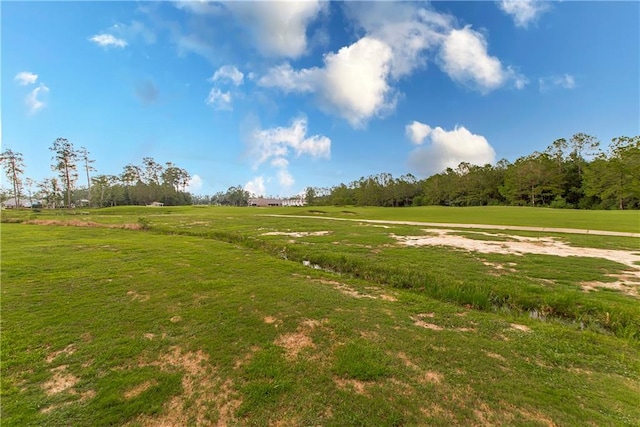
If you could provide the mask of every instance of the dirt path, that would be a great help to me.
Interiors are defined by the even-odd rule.
[[[503,230],[541,232],[571,234],[580,234],[610,236],[633,237],[640,238],[640,233],[622,232],[599,230],[592,230],[565,228],[535,227],[523,226],[476,224],[444,223],[405,221],[379,220],[343,218],[319,216],[301,215],[283,215],[271,214],[263,216],[290,218],[296,218],[319,219],[368,223],[377,224],[400,225],[405,225],[431,227],[463,228],[468,229]]]

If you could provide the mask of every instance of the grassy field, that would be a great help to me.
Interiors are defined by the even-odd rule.
[[[2,225],[2,425],[102,425],[455,425],[640,425],[640,306],[637,296],[606,288],[584,292],[581,282],[611,282],[629,266],[601,258],[476,253],[443,247],[404,247],[392,236],[411,236],[430,233],[411,226],[379,226],[323,220],[322,216],[439,222],[498,223],[500,215],[512,217],[511,225],[535,225],[534,210],[502,208],[465,216],[466,210],[424,208],[393,210],[342,208],[312,209],[168,208],[158,209],[128,207],[90,211],[26,213],[4,213]],[[606,236],[553,235],[566,244],[585,248],[638,251],[638,239]],[[637,232],[637,216],[597,212],[583,228]],[[507,241],[536,233],[505,233],[498,236],[460,230],[461,237]],[[544,226],[579,228],[573,211],[565,217],[546,217]],[[265,213],[317,215],[316,220],[259,216]],[[113,228],[127,223],[130,230]]]

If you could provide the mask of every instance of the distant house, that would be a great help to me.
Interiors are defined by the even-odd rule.
[[[5,208],[12,209],[17,207],[17,202],[15,198],[10,198],[2,202],[2,207]],[[25,208],[29,208],[32,206],[31,205],[28,200],[21,199],[20,201],[20,205],[19,207]]]
[[[251,198],[247,201],[249,206],[258,207],[268,207],[283,206],[283,199],[268,198],[264,198],[260,197],[258,198]]]
[[[152,203],[147,205],[147,206],[154,207],[160,207],[164,206],[164,203],[160,202],[152,202]]]
[[[259,207],[269,207],[292,206],[306,206],[306,199],[302,196],[295,196],[297,197],[286,198],[288,199],[276,198],[266,198],[262,197],[254,198],[250,198],[248,202],[248,206]]]

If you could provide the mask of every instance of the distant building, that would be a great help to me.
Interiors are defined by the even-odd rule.
[[[12,209],[17,207],[17,202],[15,198],[10,198],[2,202],[2,207],[5,208]],[[32,206],[31,205],[28,200],[22,199],[20,201],[20,205],[19,207],[25,208],[29,208]]]
[[[289,198],[284,199],[282,198],[266,198],[262,197],[254,198],[250,198],[248,201],[248,206],[259,207],[265,207],[298,206],[306,206],[306,201],[304,196],[296,196]]]
[[[147,206],[154,207],[160,207],[164,206],[164,203],[160,202],[152,202],[152,203],[147,205]]]
[[[249,206],[258,207],[272,207],[283,206],[283,199],[267,198],[260,197],[258,198],[251,198],[247,201]]]

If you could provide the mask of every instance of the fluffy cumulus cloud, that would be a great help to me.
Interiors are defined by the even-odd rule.
[[[293,154],[297,157],[303,155],[307,155],[314,158],[327,158],[330,156],[331,140],[325,136],[319,135],[315,135],[307,137],[307,119],[304,117],[300,117],[293,120],[289,127],[279,127],[268,129],[257,129],[252,132],[250,138],[250,153],[255,162],[254,168],[270,160],[277,159],[285,159]]]
[[[264,55],[274,57],[298,58],[307,51],[307,26],[328,6],[328,2],[320,0],[308,0],[306,1],[297,1],[269,2],[265,1],[253,2],[230,2],[225,4],[244,27],[250,31],[257,49]]]
[[[205,101],[208,105],[212,106],[215,110],[224,110],[229,111],[233,110],[232,103],[232,96],[230,92],[224,92],[218,88],[214,86],[210,91]]]
[[[488,53],[488,44],[483,35],[467,26],[460,29],[455,29],[455,19],[449,15],[439,13],[414,3],[378,2],[369,3],[355,2],[343,5],[347,16],[362,34],[359,40],[334,52],[324,54],[322,66],[296,69],[286,62],[271,68],[257,81],[259,86],[277,88],[285,93],[314,94],[318,105],[324,112],[344,118],[354,127],[363,127],[371,118],[384,116],[395,108],[398,95],[395,85],[399,80],[427,66],[429,58],[437,58],[438,66],[453,80],[484,94],[510,83],[520,90],[528,83],[526,78]]]
[[[232,99],[238,92],[237,87],[243,84],[244,78],[244,74],[238,70],[235,66],[229,65],[224,65],[216,70],[211,78],[208,79],[213,85],[205,101],[209,105],[218,110],[225,110],[229,111],[233,110]]]
[[[24,72],[19,72],[14,78],[15,81],[20,85],[26,85],[35,84],[38,78],[38,75],[30,72],[22,71]]]
[[[101,33],[103,34],[98,34],[93,36],[88,39],[95,43],[99,46],[107,48],[111,47],[125,48],[128,44],[124,39],[115,37],[114,35],[106,33]]]
[[[38,87],[34,88],[25,98],[25,102],[29,110],[29,114],[34,114],[43,109],[46,105],[43,99],[49,92],[49,88],[45,85],[41,83]]]
[[[556,88],[567,89],[574,89],[576,85],[575,79],[572,75],[568,74],[539,78],[539,88],[540,92],[545,92],[552,89]]]
[[[263,176],[259,176],[245,184],[244,189],[252,195],[257,196],[262,196],[266,195],[266,190],[265,181]]]
[[[414,171],[420,175],[427,176],[444,171],[448,167],[455,168],[462,162],[467,162],[472,164],[481,165],[494,162],[496,153],[485,137],[472,133],[464,127],[457,127],[449,131],[445,130],[440,127],[433,128],[427,125],[417,122],[407,126],[407,133],[410,138],[417,136],[408,129],[419,129],[419,136],[425,135],[418,144],[420,145],[410,153],[409,164]],[[426,139],[430,141],[428,145],[422,145]]]
[[[244,74],[238,70],[235,66],[231,65],[225,65],[217,69],[209,81],[216,82],[220,81],[232,83],[233,85],[238,86],[242,84],[244,78]]]
[[[455,81],[484,93],[491,91],[512,80],[517,88],[521,89],[526,83],[526,79],[509,67],[505,68],[499,59],[488,54],[486,40],[482,34],[473,30],[469,25],[463,28],[451,31],[444,41],[439,56],[440,67]]]
[[[414,4],[393,2],[353,2],[344,4],[348,16],[365,35],[382,41],[391,48],[390,74],[395,79],[409,75],[417,69],[426,66],[429,50],[437,47],[442,41],[446,33],[451,29],[454,20],[450,15],[441,14]]]
[[[325,136],[319,135],[307,136],[307,120],[304,116],[293,120],[289,127],[278,127],[267,129],[256,129],[249,135],[249,153],[253,160],[255,169],[268,162],[271,168],[274,168],[282,191],[289,191],[296,181],[289,170],[290,157],[296,158],[304,155],[314,158],[330,158],[331,140]],[[258,183],[253,180],[251,185],[256,189]],[[264,194],[256,191],[252,191],[257,195]],[[260,180],[262,185],[264,191],[264,180]],[[246,186],[247,190],[251,192]]]
[[[423,143],[424,139],[428,136],[431,131],[431,127],[418,121],[414,121],[406,126],[405,131],[407,136],[414,144],[419,145]]]
[[[513,19],[516,26],[526,28],[531,23],[536,21],[540,15],[546,11],[549,7],[548,2],[535,0],[500,0],[498,3],[499,8],[504,12],[512,16]]]
[[[298,70],[294,70],[289,64],[284,64],[272,69],[257,82],[261,86],[278,88],[286,92],[314,92],[323,111],[345,118],[353,127],[360,127],[372,116],[383,114],[394,107],[393,92],[387,80],[389,75],[392,53],[388,45],[374,38],[365,37],[350,45],[341,49],[336,53],[327,53],[324,58],[324,66]]]

